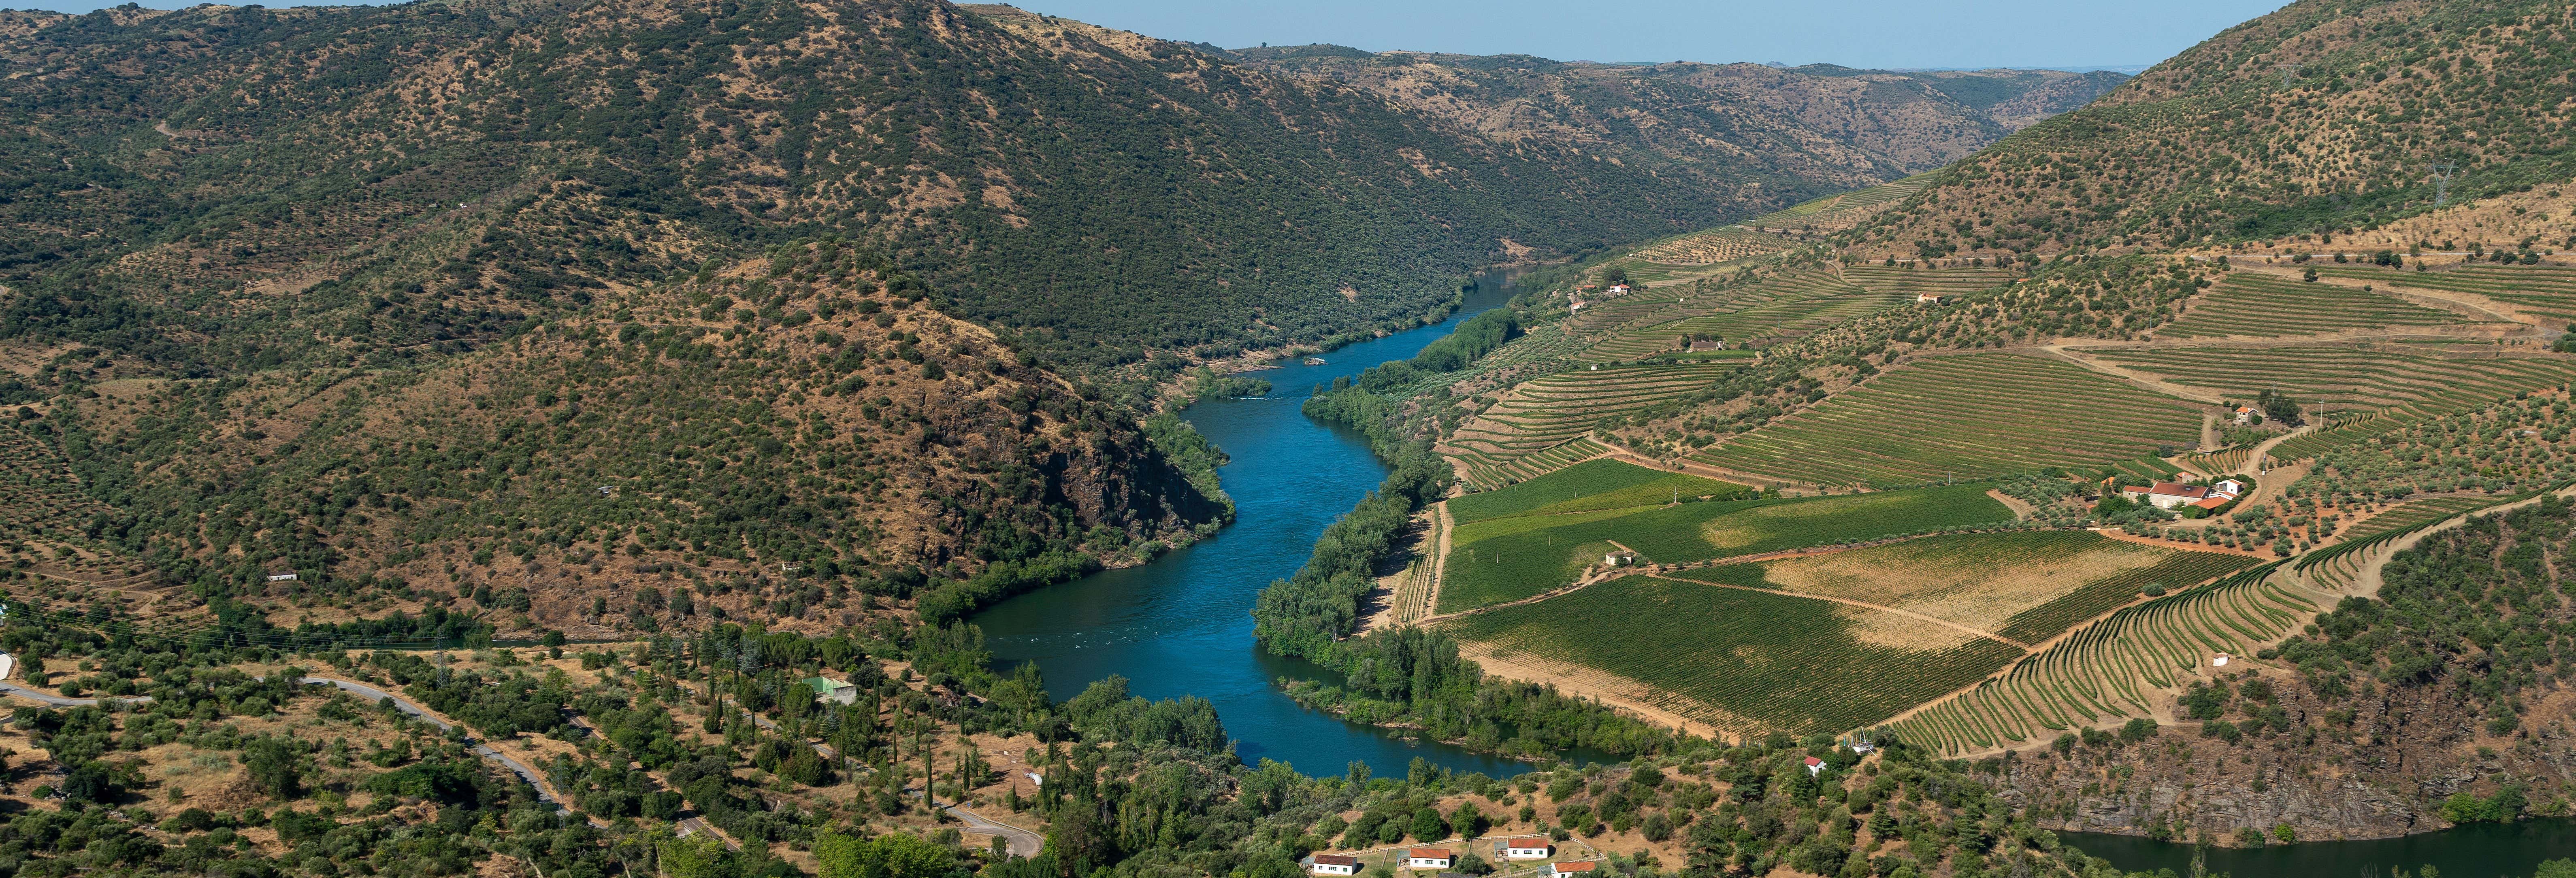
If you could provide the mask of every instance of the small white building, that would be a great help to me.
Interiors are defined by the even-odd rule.
[[[2234,423],[2239,426],[2253,425],[2260,417],[2260,413],[2251,407],[2241,406],[2234,409]]]
[[[2123,496],[2134,501],[2145,502],[2163,509],[2172,509],[2184,506],[2208,504],[2203,508],[2213,507],[2234,499],[2242,493],[2243,484],[2229,479],[2220,485],[2198,486],[2167,482],[2160,482],[2147,486],[2126,486],[2120,489]]]
[[[1598,867],[1598,863],[1586,861],[1582,862],[1552,862],[1546,874],[1552,878],[1567,878],[1567,876],[1587,876],[1595,873]]]
[[[1307,872],[1312,875],[1350,876],[1356,873],[1358,865],[1357,859],[1351,856],[1327,854],[1315,854],[1306,859]]]
[[[1406,850],[1406,866],[1417,869],[1448,869],[1453,863],[1454,859],[1453,852],[1444,848],[1423,848],[1417,847]]]
[[[1551,856],[1554,851],[1552,842],[1545,837],[1517,837],[1508,839],[1502,843],[1502,856],[1508,860],[1526,860],[1545,859]]]
[[[1603,556],[1603,566],[1610,567],[1633,566],[1637,561],[1636,555],[1632,552],[1621,551],[1608,553]]]
[[[1630,287],[1625,284],[1612,284],[1607,289],[1607,294],[1614,297],[1624,295],[1630,291]]]
[[[1945,299],[1944,294],[1924,292],[1926,293],[1918,293],[1914,300],[1919,304],[1925,304],[1938,305],[1943,303]]]
[[[1816,776],[1820,774],[1824,767],[1823,761],[1816,757],[1810,756],[1804,758],[1804,766],[1811,776]]]
[[[271,582],[290,581],[295,581],[299,579],[298,573],[291,571],[271,572],[266,576],[266,580]]]

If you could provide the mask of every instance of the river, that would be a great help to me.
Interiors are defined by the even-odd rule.
[[[2399,838],[2359,841],[2324,841],[2254,848],[2208,848],[2203,853],[2203,864],[2211,874],[2226,873],[2235,878],[2302,878],[2306,876],[2386,876],[2400,866],[2413,876],[2427,866],[2437,867],[2440,878],[2529,878],[2545,860],[2576,858],[2576,819],[2546,818],[2507,824],[2483,823]],[[2166,869],[2189,875],[2192,846],[2137,837],[2093,833],[2060,832],[2061,840],[2130,872]]]
[[[1190,695],[1211,700],[1246,763],[1275,758],[1309,774],[1341,774],[1351,761],[1365,762],[1376,775],[1402,777],[1417,756],[1457,771],[1479,771],[1498,777],[1520,773],[1530,766],[1433,742],[1414,741],[1301,708],[1273,683],[1280,676],[1338,681],[1338,675],[1308,662],[1270,655],[1254,646],[1251,611],[1258,591],[1302,566],[1322,530],[1382,481],[1387,472],[1358,433],[1307,419],[1299,409],[1313,387],[1390,360],[1406,359],[1471,315],[1505,303],[1512,293],[1507,275],[1486,274],[1448,321],[1327,352],[1328,365],[1310,366],[1289,358],[1273,369],[1252,373],[1275,384],[1267,399],[1204,399],[1182,415],[1232,459],[1219,473],[1224,488],[1237,504],[1237,521],[1212,537],[1141,566],[1110,571],[1013,598],[976,615],[1001,669],[1035,661],[1057,699],[1070,698],[1093,681],[1122,674],[1135,695],[1156,699]]]

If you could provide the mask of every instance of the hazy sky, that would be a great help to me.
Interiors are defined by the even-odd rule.
[[[1372,50],[1409,49],[1481,54],[1522,53],[1563,60],[1835,63],[1859,67],[2121,67],[2153,64],[2225,28],[2283,5],[2279,0],[1771,0],[1626,0],[1569,3],[1555,0],[1015,0],[1021,7],[1166,38],[1232,47],[1330,42]],[[85,11],[113,4],[97,0],[0,0],[0,7]],[[165,8],[195,4],[160,0],[143,5]],[[311,5],[297,0],[269,0],[268,6]]]

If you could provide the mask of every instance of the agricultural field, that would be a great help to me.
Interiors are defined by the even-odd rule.
[[[2101,725],[2125,717],[2150,715],[2156,689],[2175,687],[2218,654],[2242,656],[2294,629],[2332,600],[2265,565],[2124,609],[2015,664],[2009,672],[1972,691],[1933,706],[1886,727],[1901,739],[1953,756],[2052,737],[2080,725]]]
[[[1888,613],[1824,602],[1645,576],[1627,576],[1546,601],[1461,618],[1447,624],[1463,639],[1602,671],[1689,699],[1675,711],[1745,737],[1774,730],[1835,732],[1870,724],[1994,672],[2022,652],[2008,645]]]
[[[2061,361],[2014,354],[1984,354],[1927,359],[1890,371],[1848,392],[1696,455],[1694,459],[1728,470],[1793,484],[1903,484],[2031,471],[2050,466],[2093,467],[2196,444],[2203,414],[2188,404]]]
[[[2456,313],[2418,305],[2390,295],[2322,283],[2315,283],[2239,270],[2189,304],[2182,316],[2154,332],[2159,338],[2266,337],[2314,335],[2354,329],[2461,324],[2475,322]]]
[[[2078,353],[2186,385],[2249,401],[2265,388],[2276,388],[2314,409],[2321,400],[2333,418],[2324,429],[2283,442],[2272,451],[2273,460],[2293,461],[2421,422],[2462,413],[2521,392],[2563,385],[2576,377],[2576,361],[2541,356],[2476,357],[2359,346],[2318,346],[2265,348],[2113,348],[2083,350]]]
[[[1508,516],[1554,514],[1668,504],[1677,498],[1741,499],[1752,493],[1748,487],[1691,475],[1661,471],[1618,460],[1592,459],[1498,490],[1461,496],[1445,501],[1453,521],[1460,524]]]
[[[1658,263],[1677,265],[1707,265],[1780,251],[1788,247],[1788,242],[1773,236],[1730,226],[1687,234],[1650,245],[1634,252],[1637,258]]]
[[[1696,333],[1714,334],[1734,347],[1802,334],[1896,305],[1903,299],[1892,293],[1874,293],[1844,282],[1830,272],[1814,271],[1783,275],[1746,288],[1715,293],[1699,293],[1674,301],[1672,306],[1644,313],[1583,352],[1578,358],[1587,362],[1615,362],[1662,354],[1679,348],[1681,338]]]
[[[2181,590],[2252,565],[2256,560],[2244,555],[2189,551],[2114,540],[2090,532],[2050,530],[1937,536],[1831,554],[1685,571],[1674,576],[1707,582],[1789,591],[1881,605],[1951,622],[2024,644],[2035,644],[2132,600],[2150,583]]]
[[[116,509],[87,495],[64,461],[46,444],[14,424],[0,424],[0,496],[9,500],[0,504],[0,564],[16,554],[27,566],[43,560],[46,571],[120,576],[130,572],[117,565],[127,560],[107,545],[79,535],[79,524],[114,517]]]
[[[2310,584],[2322,590],[2341,590],[2354,584],[2355,575],[2389,543],[2416,531],[2469,512],[2510,503],[2530,495],[2478,495],[2429,498],[2402,503],[2385,510],[2345,530],[2337,542],[2301,555],[2293,563],[2293,569],[2307,577]]]
[[[2397,504],[2343,531],[2341,535],[2346,541],[2359,541],[2390,532],[2408,532],[2473,510],[2506,502],[2506,498],[2490,495],[2473,495],[2419,499]]]
[[[1980,291],[2011,282],[2015,276],[2009,269],[1966,266],[1913,268],[1863,264],[1843,267],[1842,274],[1846,281],[1868,290],[1896,295],[1909,300],[1921,293],[1951,296]]]
[[[1885,206],[1921,191],[1929,182],[1929,173],[1913,176],[1842,194],[1816,199],[1745,221],[1740,225],[1757,230],[1811,231],[1834,231],[1847,228]]]
[[[1649,562],[1683,563],[1882,538],[1945,528],[2011,521],[2012,511],[1987,495],[1983,484],[1815,498],[1724,501],[1574,513],[1490,518],[1455,527],[1436,612],[1449,613],[1529,597],[1573,582],[1586,567],[1623,544]]]
[[[2437,270],[2419,271],[2362,266],[2317,266],[2320,275],[2389,285],[2476,295],[2507,305],[2531,317],[2553,324],[2576,322],[2576,269],[2556,266],[2509,266],[2471,263]]]
[[[1693,365],[1605,367],[1558,373],[1530,380],[1461,426],[1439,450],[1467,465],[1470,483],[1492,488],[1539,475],[1554,467],[1532,459],[1558,450],[1556,466],[1582,459],[1562,452],[1559,447],[1584,437],[1598,421],[1710,387],[1725,365]],[[1596,443],[1590,454],[1603,452]]]

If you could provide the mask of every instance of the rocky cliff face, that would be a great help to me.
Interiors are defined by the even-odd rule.
[[[2143,742],[2050,747],[1983,763],[2000,797],[2027,811],[2045,828],[2243,844],[2246,829],[2271,835],[2282,825],[2298,840],[2383,838],[2450,827],[2443,804],[2457,793],[2488,802],[2510,786],[2519,788],[2531,814],[2567,814],[2571,780],[2576,780],[2576,748],[2568,739],[2570,692],[2555,690],[2525,714],[2521,726],[2505,736],[2491,735],[2462,685],[2376,686],[2330,703],[2294,678],[2275,678],[2276,699],[2215,722],[2180,722],[2177,713],[2156,736]]]

